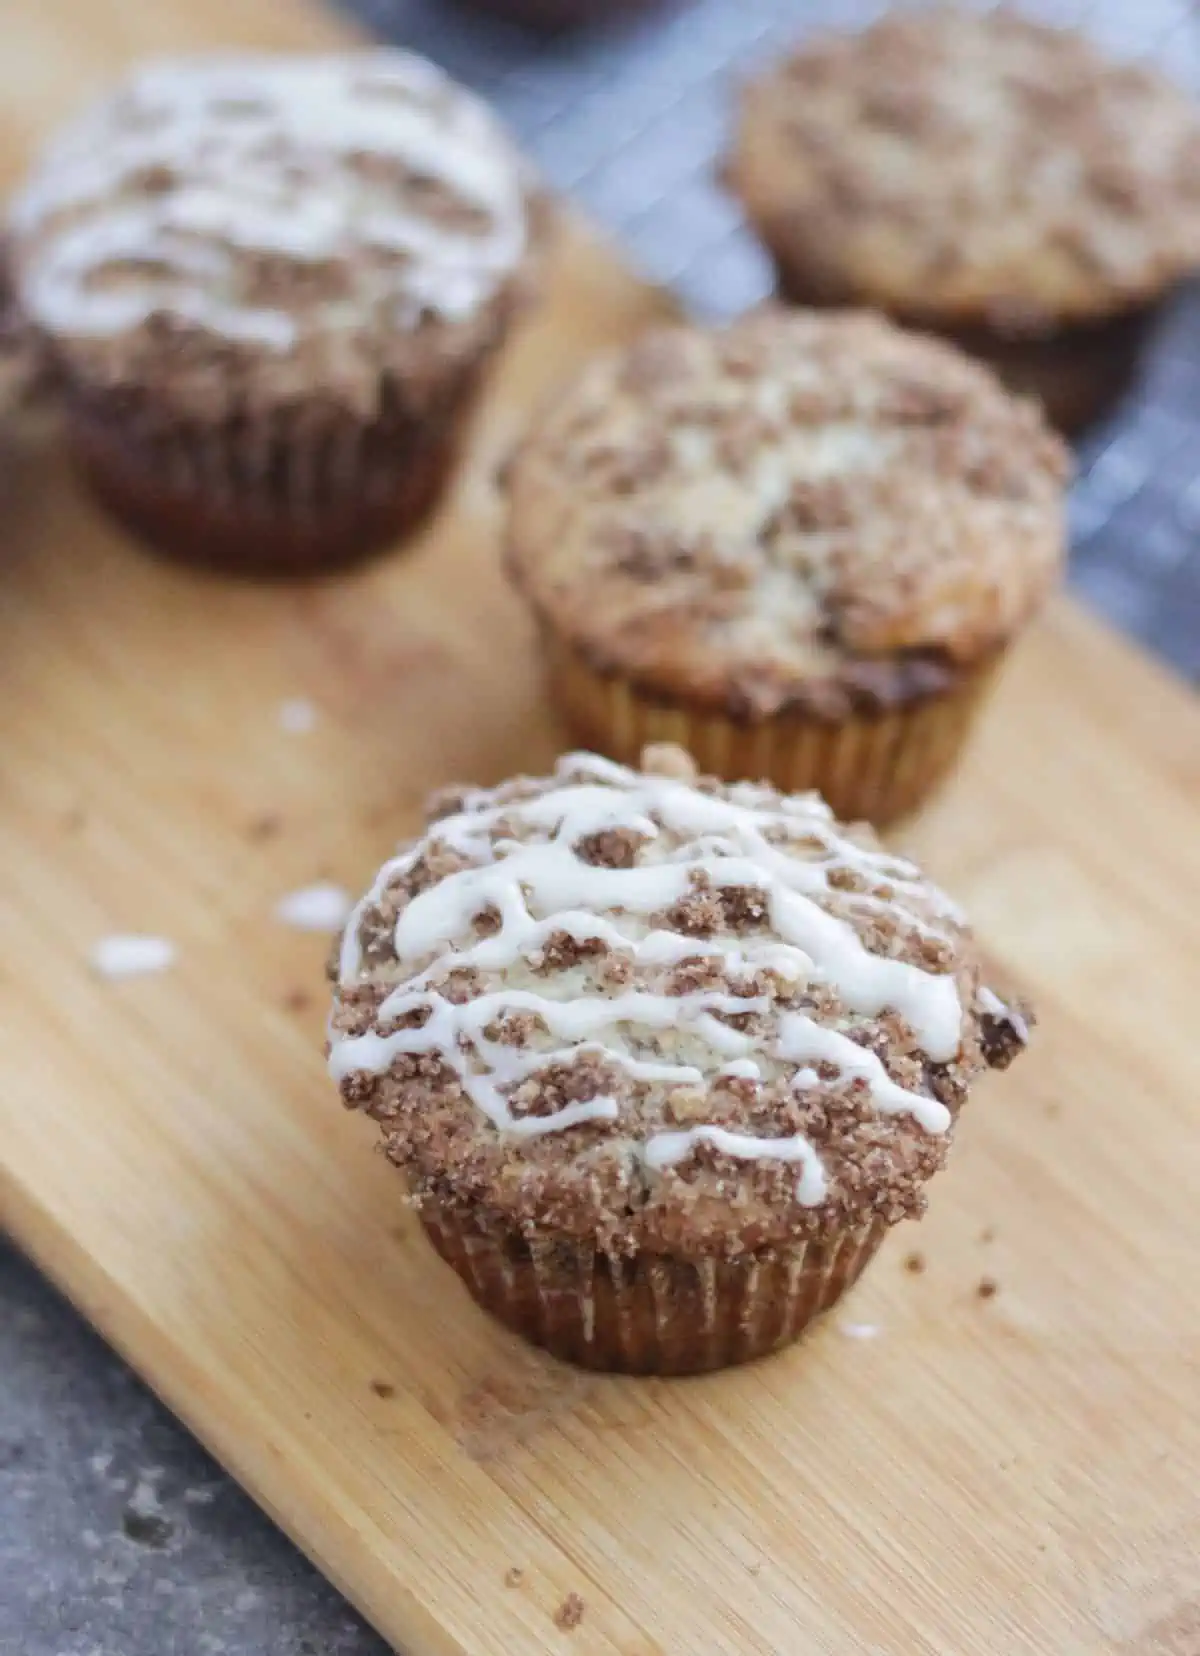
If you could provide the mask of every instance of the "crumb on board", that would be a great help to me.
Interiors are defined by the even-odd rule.
[[[924,1255],[918,1251],[911,1251],[904,1260],[904,1269],[911,1274],[922,1274],[926,1268],[926,1261]]]
[[[979,1298],[984,1300],[992,1298],[998,1293],[999,1285],[994,1278],[986,1276],[980,1279],[976,1292]]]
[[[87,820],[85,812],[81,806],[74,806],[65,812],[61,823],[65,831],[75,833],[82,831],[86,825]]]
[[[564,1631],[571,1631],[578,1627],[583,1620],[585,1608],[584,1600],[579,1594],[571,1592],[564,1600],[556,1612],[554,1618],[555,1625]]]
[[[276,837],[282,829],[282,819],[278,813],[272,812],[264,812],[252,819],[247,829],[250,839],[257,841],[263,841]]]
[[[987,1226],[981,1231],[979,1239],[982,1244],[989,1244],[994,1241],[996,1232],[993,1226]]]
[[[295,1013],[305,1012],[310,1006],[312,998],[309,992],[302,988],[293,988],[286,993],[283,999],[284,1010]]]
[[[396,1394],[396,1388],[393,1383],[380,1379],[373,1379],[370,1383],[370,1388],[375,1395],[384,1400],[393,1398]]]
[[[111,934],[98,940],[91,949],[89,959],[93,971],[103,978],[117,980],[162,971],[171,965],[177,956],[175,946],[166,939],[156,936],[133,934]]]
[[[524,1572],[519,1566],[512,1566],[505,1572],[504,1583],[506,1587],[515,1589],[521,1586],[524,1579]]]
[[[279,709],[279,721],[283,730],[290,734],[307,734],[315,727],[317,716],[315,705],[307,698],[295,697],[284,700]]]
[[[275,915],[282,923],[301,930],[334,932],[344,924],[353,905],[350,895],[340,886],[323,880],[285,895],[276,906]]]
[[[863,1340],[875,1338],[883,1332],[880,1325],[871,1323],[847,1321],[843,1321],[838,1324],[839,1331],[848,1338]]]

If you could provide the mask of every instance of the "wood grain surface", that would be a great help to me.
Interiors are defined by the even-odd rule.
[[[497,573],[493,472],[530,404],[570,363],[659,307],[606,255],[572,232],[561,239],[547,307],[509,353],[454,500],[420,543],[345,580],[272,589],[206,580],[152,562],[92,513],[52,455],[27,455],[0,524],[0,993],[0,1219],[382,1632],[411,1656],[577,1652],[581,1656],[920,1656],[1196,1656],[1200,1643],[1200,1170],[1196,1048],[1200,1001],[1200,719],[1193,697],[1063,601],[1020,649],[960,777],[907,839],[973,912],[996,961],[1039,1001],[1043,1022],[1033,1054],[973,1100],[928,1221],[896,1235],[845,1310],[796,1351],[746,1371],[690,1382],[627,1382],[575,1375],[524,1349],[485,1320],[417,1236],[366,1123],[342,1115],[322,1070],[323,943],[272,918],[280,897],[320,877],[360,888],[438,782],[542,766],[563,742],[540,693],[528,624]],[[5,12],[0,60],[0,168],[11,179],[38,133],[135,53],[241,39],[317,44],[342,30],[314,13],[235,0],[46,0]],[[179,947],[168,973],[116,984],[88,972],[89,948],[109,931],[156,932]],[[282,729],[279,708],[291,696],[311,699],[318,719],[307,735]],[[555,1620],[572,1593],[584,1606],[573,1631]]]

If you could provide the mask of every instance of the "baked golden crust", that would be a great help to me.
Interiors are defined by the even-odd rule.
[[[384,868],[350,920],[338,954],[329,1062],[347,1103],[373,1115],[417,1202],[435,1211],[469,1205],[484,1225],[592,1241],[606,1252],[733,1255],[920,1213],[927,1179],[943,1164],[956,1115],[977,1072],[1005,1064],[1026,1040],[1025,1023],[982,985],[977,947],[956,908],[912,866],[884,852],[868,831],[840,829],[817,797],[697,778],[681,749],[647,750],[640,773],[582,753],[561,760],[553,776],[451,793],[434,802],[427,834]]]
[[[1082,35],[1049,27],[1009,11],[939,6],[919,13],[889,15],[858,35],[820,37],[746,87],[726,178],[795,287],[839,303],[875,303],[896,314],[947,326],[977,322],[1020,332],[1106,317],[1151,301],[1200,264],[1200,118],[1189,97],[1146,67],[1108,63]]]
[[[903,704],[938,692],[1011,638],[1052,584],[1062,563],[1065,451],[1033,407],[1007,395],[989,372],[948,346],[904,332],[877,317],[763,310],[720,332],[679,325],[653,331],[622,352],[596,361],[535,424],[508,467],[507,567],[543,623],[602,670],[619,674],[649,693],[754,719],[794,706],[833,719],[856,707]]]

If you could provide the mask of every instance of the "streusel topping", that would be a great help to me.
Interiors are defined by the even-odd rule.
[[[522,163],[486,106],[422,59],[400,51],[381,50],[336,56],[215,56],[150,64],[60,136],[11,211],[19,292],[27,312],[63,349],[82,353],[116,379],[137,365],[168,328],[215,361],[222,353],[266,367],[282,384],[329,383],[331,390],[377,386],[380,366],[417,331],[465,336],[520,264],[528,243]]]
[[[680,749],[648,750],[640,773],[585,753],[566,756],[552,775],[440,799],[426,835],[383,868],[341,940],[329,1062],[346,1100],[379,1120],[390,1156],[408,1172],[415,1196],[472,1199],[510,1219],[598,1237],[610,1249],[687,1245],[726,1253],[838,1227],[851,1215],[877,1214],[891,1221],[921,1210],[923,1182],[942,1164],[955,1115],[976,1071],[1006,1061],[1025,1038],[1018,1019],[981,985],[972,939],[955,907],[910,864],[883,851],[867,832],[842,829],[815,795],[782,796],[768,787],[698,779]]]
[[[509,468],[509,565],[537,612],[600,665],[617,669],[646,688],[768,712],[792,701],[838,708],[839,700],[899,698],[902,684],[975,659],[1006,640],[1041,599],[1063,561],[1065,451],[1033,407],[1008,395],[988,371],[946,346],[869,316],[763,310],[719,332],[683,326],[655,330],[621,353],[596,361],[534,427]]]
[[[1005,8],[941,7],[886,16],[859,35],[819,37],[747,87],[728,175],[769,242],[783,246],[840,302],[883,302],[912,316],[983,318],[1016,328],[1109,313],[1154,295],[1200,263],[1200,114],[1183,91],[1147,67],[1110,63],[1079,33],[1056,29]]]

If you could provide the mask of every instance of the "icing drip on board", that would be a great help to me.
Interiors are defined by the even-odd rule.
[[[12,226],[33,251],[21,261],[22,300],[37,322],[59,333],[98,337],[118,335],[162,312],[225,337],[284,354],[294,347],[302,329],[292,308],[269,303],[270,281],[253,280],[264,259],[313,280],[329,265],[344,260],[355,289],[300,300],[300,308],[331,333],[352,329],[364,306],[378,306],[392,324],[412,325],[425,311],[452,321],[471,316],[524,256],[527,226],[521,165],[501,127],[482,103],[418,57],[396,50],[321,57],[217,56],[150,64],[61,136],[11,211]]]
[[[386,864],[345,928],[340,954],[339,983],[350,990],[364,977],[363,923],[388,892],[436,845],[456,858],[450,870],[412,896],[395,920],[392,943],[404,979],[380,1004],[370,1033],[332,1036],[330,1066],[334,1079],[385,1074],[400,1055],[434,1054],[451,1069],[478,1109],[500,1132],[530,1138],[588,1121],[620,1124],[619,1103],[605,1091],[542,1115],[515,1114],[511,1096],[525,1081],[590,1055],[627,1080],[697,1090],[719,1079],[753,1088],[783,1076],[798,1093],[821,1084],[821,1065],[862,1086],[875,1111],[909,1115],[929,1134],[945,1133],[952,1118],[943,1103],[895,1082],[876,1053],[836,1028],[786,1003],[799,988],[828,987],[855,1017],[899,1013],[930,1060],[946,1063],[960,1051],[962,1015],[955,978],[868,950],[852,923],[821,904],[833,896],[867,916],[890,910],[923,936],[958,916],[907,862],[848,840],[816,796],[785,797],[744,784],[714,795],[669,777],[636,773],[586,755],[570,755],[547,790],[521,799],[472,792],[455,813],[434,823],[425,840]],[[800,1168],[795,1200],[802,1206],[819,1206],[829,1189],[819,1153],[802,1135],[765,1136],[702,1123],[647,1133],[634,1151],[651,1170],[673,1168],[703,1143],[735,1159],[792,1162]],[[727,987],[679,993],[644,987],[596,994],[574,968],[539,975],[550,939],[564,935],[630,961],[644,980],[686,961],[712,959]],[[663,926],[662,917],[699,888],[759,895],[768,936],[695,936]],[[629,867],[599,865],[579,853],[595,836],[616,831],[639,847]],[[468,969],[498,984],[465,999],[442,994],[448,973]],[[648,1060],[664,1031],[686,1062]],[[529,1022],[521,1045],[504,1040],[503,1020],[516,1014]],[[864,889],[847,892],[830,881],[832,874],[853,875]],[[491,931],[480,937],[475,921],[488,913]],[[751,1034],[730,1021],[746,1019],[756,1026]],[[763,972],[777,987],[763,992]]]

